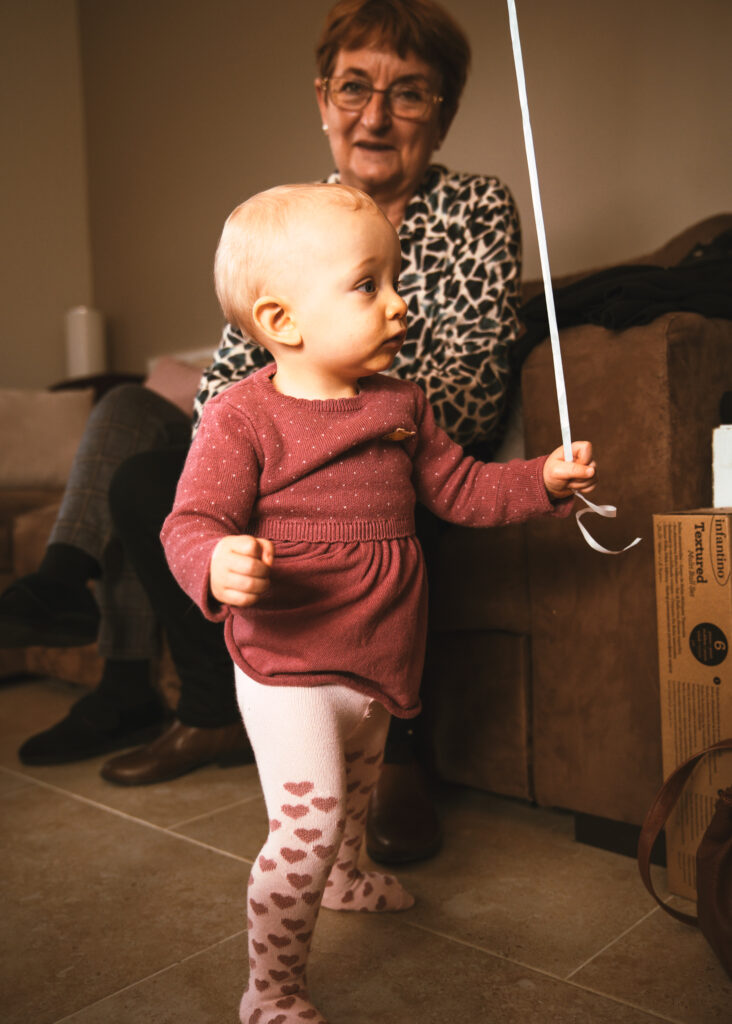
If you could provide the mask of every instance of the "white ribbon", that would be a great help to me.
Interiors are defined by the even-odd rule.
[[[608,549],[599,544],[590,534],[586,527],[581,521],[582,517],[589,513],[594,513],[605,518],[615,518],[617,513],[616,507],[612,505],[596,505],[581,493],[576,495],[589,507],[576,511],[576,522],[588,545],[595,550],[604,554],[621,554],[638,544],[642,540],[638,536],[629,544],[619,550]]]
[[[572,446],[567,398],[552,285],[535,154],[529,112],[515,0],[507,0],[513,52],[522,117],[526,153],[546,304],[553,359],[562,440],[565,462],[573,462]],[[578,526],[589,546],[603,554],[621,554],[640,542],[640,536],[620,551],[606,549],[594,540],[580,519],[590,511],[606,518],[615,518],[618,509],[611,505],[595,505],[579,492],[577,496],[589,507],[577,511],[576,518]]]

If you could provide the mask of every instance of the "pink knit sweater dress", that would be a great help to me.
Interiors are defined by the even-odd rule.
[[[181,586],[209,619],[224,621],[227,647],[235,663],[256,682],[273,685],[346,685],[380,702],[394,715],[407,718],[418,714],[427,621],[427,592],[423,556],[413,528],[415,499],[449,522],[478,527],[521,521],[544,514],[568,515],[572,499],[552,504],[543,485],[543,458],[504,464],[481,463],[468,456],[436,424],[428,402],[418,385],[380,374],[362,380],[356,397],[328,400],[304,400],[281,395],[270,382],[276,368],[271,364],[208,401],[178,486],[175,502],[161,533],[169,565]],[[222,537],[245,533],[272,540],[276,548],[269,589],[255,606],[243,610],[216,604],[209,591],[209,567],[213,550]]]

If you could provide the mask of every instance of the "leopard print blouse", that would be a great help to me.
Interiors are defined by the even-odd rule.
[[[518,215],[510,191],[496,178],[450,172],[440,165],[431,165],[420,188],[408,204],[399,232],[402,254],[399,291],[407,303],[407,337],[390,372],[420,384],[430,400],[438,422],[454,440],[465,446],[494,440],[505,402],[509,375],[508,351],[518,332],[521,249]],[[227,324],[213,362],[204,373],[194,406],[194,431],[206,400],[272,359],[270,355],[238,329]],[[339,181],[335,173],[327,181]]]

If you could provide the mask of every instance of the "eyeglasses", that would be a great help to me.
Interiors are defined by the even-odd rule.
[[[322,79],[323,87],[333,102],[339,109],[355,112],[363,110],[369,103],[374,93],[383,94],[388,108],[395,117],[404,119],[417,120],[427,119],[435,105],[443,102],[443,97],[434,94],[424,87],[413,83],[396,82],[386,89],[376,89],[367,81],[346,77],[335,77]]]

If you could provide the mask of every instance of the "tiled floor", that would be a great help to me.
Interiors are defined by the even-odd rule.
[[[238,999],[247,971],[244,895],[249,866],[263,838],[266,820],[254,768],[205,769],[168,785],[126,790],[107,784],[98,776],[99,760],[66,767],[27,769],[17,762],[16,747],[29,734],[56,721],[78,692],[54,681],[24,681],[0,686],[0,801],[3,806],[0,930],[1,1024],[236,1024]],[[574,843],[571,816],[458,788],[440,794],[447,839],[441,855],[400,874],[418,900],[413,910],[395,916],[322,913],[311,958],[311,989],[331,1024],[638,1024],[662,1021],[707,1024],[732,1021],[732,985],[700,935],[666,916],[644,892],[633,860]]]

